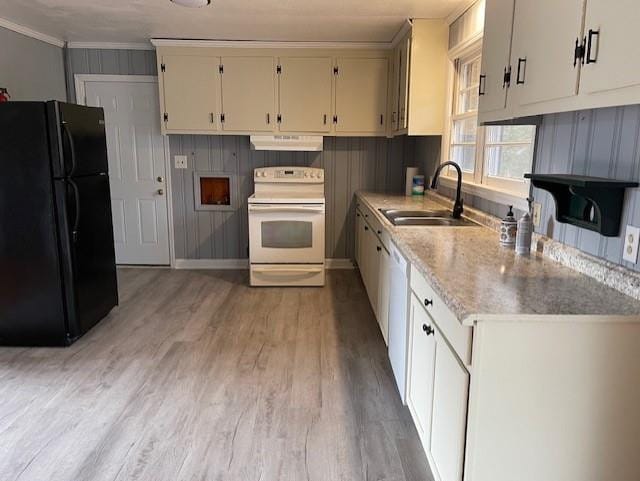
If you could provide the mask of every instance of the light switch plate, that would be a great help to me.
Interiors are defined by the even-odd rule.
[[[187,169],[187,165],[188,159],[187,161],[187,156],[183,155],[176,155],[175,157],[174,155],[175,168],[178,169]]]
[[[533,224],[535,227],[539,227],[541,223],[541,204],[534,201],[533,205],[532,220]]]
[[[640,240],[640,228],[628,225],[626,231],[624,240],[623,260],[636,264],[638,260],[638,255]]]

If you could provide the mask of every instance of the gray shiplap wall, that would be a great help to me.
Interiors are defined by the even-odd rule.
[[[63,49],[58,47],[4,28],[0,26],[0,87],[7,88],[13,101],[27,101],[66,100]]]
[[[250,152],[247,136],[199,136],[179,135],[170,137],[170,155],[189,155],[188,170],[172,169],[172,178],[176,257],[188,259],[247,258],[247,223],[246,200],[253,191],[252,171],[255,167],[286,165],[316,166],[326,169],[327,226],[326,255],[332,258],[350,258],[353,252],[353,192],[364,189],[386,192],[401,192],[404,188],[404,171],[407,166],[417,166],[424,169],[436,163],[440,155],[440,137],[410,138],[405,136],[394,139],[376,138],[325,138],[325,149],[322,153]],[[157,75],[155,51],[123,50],[67,49],[67,86],[69,98],[75,100],[74,74]],[[232,172],[237,175],[240,207],[236,212],[195,212],[193,193],[193,169]]]
[[[362,189],[381,192],[400,192],[404,190],[404,169],[408,166],[420,165],[425,156],[439,156],[437,150],[424,150],[425,146],[440,146],[439,136],[416,148],[416,139],[404,136],[393,139],[379,138],[324,138],[324,152],[259,152],[250,150],[248,136],[199,136],[179,135],[170,137],[171,155],[189,155],[188,169],[172,169],[172,179],[176,258],[203,259],[246,258],[248,249],[247,198],[253,191],[253,169],[265,166],[311,166],[325,169],[326,223],[326,256],[330,258],[352,258],[354,245],[354,192]],[[196,212],[194,207],[193,170],[235,173],[238,190],[239,208],[232,212]]]
[[[66,49],[67,90],[69,101],[73,102],[76,100],[75,93],[74,74],[140,75],[157,75],[156,56],[154,50],[127,50],[105,49]]]
[[[544,116],[539,130],[535,172],[540,173],[568,173],[636,181],[640,181],[640,105],[599,109],[548,115]],[[624,231],[627,224],[640,226],[640,189],[627,190],[622,216],[621,236],[613,238],[603,237],[596,233],[569,225],[559,223],[554,220],[555,206],[552,196],[541,189],[534,189],[534,196],[542,205],[542,221],[538,232],[591,254],[639,271],[640,266],[631,264],[622,260],[622,252]]]

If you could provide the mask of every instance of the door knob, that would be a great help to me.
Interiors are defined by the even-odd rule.
[[[158,189],[157,192],[157,194],[162,196],[163,194],[164,196],[164,190],[162,189]]]
[[[164,178],[162,176],[158,176],[157,178],[157,182],[162,183],[164,182]]]

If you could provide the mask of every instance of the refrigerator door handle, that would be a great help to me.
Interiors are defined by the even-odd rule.
[[[72,237],[73,243],[77,243],[79,225],[80,219],[80,196],[79,189],[77,185],[70,177],[67,181],[72,188],[74,193],[75,211],[75,219],[73,224],[72,233]]]
[[[64,131],[70,146],[71,170],[65,175],[71,176],[75,173],[76,169],[76,154],[74,140],[66,121],[62,121],[62,127]],[[77,185],[76,188],[77,190]]]

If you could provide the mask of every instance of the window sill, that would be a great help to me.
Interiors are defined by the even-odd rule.
[[[463,180],[462,187],[463,194],[464,193],[480,197],[486,200],[504,205],[513,205],[514,208],[524,211],[528,210],[528,203],[525,196],[520,195],[484,185],[478,184]],[[457,181],[453,177],[442,176],[439,181],[444,187],[455,189],[457,186]]]

